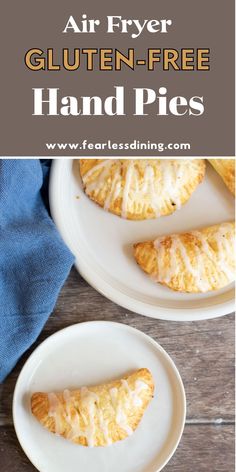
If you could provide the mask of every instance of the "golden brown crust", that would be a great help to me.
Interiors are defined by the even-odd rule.
[[[208,159],[217,172],[221,177],[228,188],[233,195],[235,196],[235,160],[233,159],[222,159],[218,158],[220,159]]]
[[[100,159],[94,159],[90,160],[80,159],[80,172],[85,192],[91,199],[105,209],[117,215],[128,219],[135,220],[148,219],[170,214],[183,205],[190,197],[192,193],[203,179],[205,172],[205,162],[201,159],[190,160],[126,159],[114,159],[110,160]]]
[[[171,235],[160,237],[153,241],[141,242],[134,245],[134,257],[142,269],[156,281],[176,291],[187,292],[194,293],[220,289],[235,280],[235,263],[234,252],[235,226],[232,221],[231,223],[224,223],[205,228],[201,230],[175,235]]]
[[[134,373],[123,378],[103,385],[91,387],[85,393],[80,389],[69,392],[69,404],[68,401],[68,391],[50,394],[39,392],[33,394],[31,400],[31,409],[33,414],[42,425],[47,428],[50,432],[59,434],[65,438],[70,440],[77,444],[88,446],[103,446],[123,439],[136,429],[147,407],[153,396],[154,390],[154,385],[152,376],[149,370],[145,368],[134,372]],[[54,405],[50,405],[50,395],[54,395],[53,399]],[[56,417],[54,412],[56,404]],[[133,400],[136,399],[137,405]]]

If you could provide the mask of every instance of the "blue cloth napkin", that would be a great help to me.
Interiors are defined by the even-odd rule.
[[[60,290],[66,279],[73,263],[74,257],[64,243],[48,213],[46,200],[43,199],[42,192],[47,196],[47,184],[49,169],[48,164],[41,162],[37,159],[24,160],[18,159],[0,159],[0,383],[4,379],[15,365],[20,357],[32,344],[38,336],[54,307]]]

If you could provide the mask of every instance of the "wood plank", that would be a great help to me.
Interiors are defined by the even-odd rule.
[[[4,472],[32,472],[36,470],[30,463],[24,454],[17,440],[12,423],[11,406],[15,382],[26,359],[36,346],[51,334],[69,325],[80,322],[94,320],[110,320],[128,324],[137,328],[148,334],[158,341],[169,353],[178,366],[185,385],[188,405],[187,422],[183,438],[177,452],[166,467],[165,472],[230,472],[234,470],[234,428],[233,424],[234,420],[234,315],[230,315],[217,319],[200,322],[185,322],[181,323],[160,321],[145,317],[129,312],[108,300],[93,289],[73,269],[69,278],[59,297],[56,307],[35,345],[25,354],[9,377],[0,387],[0,459],[0,470]]]
[[[25,354],[12,373],[0,388],[0,396],[3,406],[0,412],[0,424],[12,425],[11,410],[11,405],[14,386],[20,370],[28,356],[36,346],[51,334],[58,330],[75,323],[93,320],[110,320],[128,324],[137,328],[148,334],[158,341],[171,356],[179,369],[185,386],[188,406],[187,415],[188,420],[194,420],[202,422],[219,420],[234,421],[234,315],[230,315],[216,319],[198,322],[185,322],[181,323],[156,320],[131,313],[108,300],[93,289],[73,270],[62,291],[55,309],[38,340],[29,352]]]
[[[197,425],[193,426],[187,425],[184,432],[180,445],[175,454],[165,468],[165,472],[234,472],[234,426],[232,425],[219,426],[203,425]]]
[[[214,426],[206,425],[197,425],[193,426],[187,425],[185,428],[184,434],[180,444],[175,454],[165,468],[165,472],[234,472],[234,429],[233,425]],[[12,426],[4,428],[0,427],[0,468],[2,472],[34,472],[37,470],[30,463],[25,455],[16,439],[14,430]]]

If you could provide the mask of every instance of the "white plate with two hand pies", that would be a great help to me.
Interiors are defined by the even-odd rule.
[[[41,472],[78,472],[78,470],[89,472],[159,472],[167,463],[178,445],[184,428],[186,409],[185,391],[179,373],[173,362],[163,348],[147,335],[129,326],[117,323],[99,321],[77,324],[60,331],[50,337],[37,348],[26,362],[21,372],[16,385],[13,402],[13,416],[16,433],[23,449],[36,468]],[[118,379],[142,367],[148,368],[152,374],[155,386],[154,397],[146,409],[139,425],[132,435],[125,439],[105,447],[86,447],[75,444],[46,430],[31,413],[30,400],[33,392],[57,392],[68,388],[72,390],[84,386],[96,385]]]
[[[198,320],[212,318],[230,313],[234,310],[234,288],[232,284],[227,286],[220,290],[199,294],[193,294],[176,292],[153,281],[139,268],[133,256],[133,244],[137,242],[151,240],[158,236],[197,229],[234,219],[234,199],[225,184],[212,167],[208,164],[203,182],[199,185],[186,204],[172,215],[150,220],[138,221],[125,220],[103,209],[89,199],[84,193],[78,170],[78,162],[68,159],[58,159],[53,162],[50,180],[50,206],[53,218],[64,240],[76,257],[76,267],[89,284],[111,300],[134,312],[155,318],[178,321]]]

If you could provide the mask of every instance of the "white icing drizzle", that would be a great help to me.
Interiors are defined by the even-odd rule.
[[[127,417],[123,409],[119,400],[118,399],[118,390],[117,388],[113,388],[109,390],[109,392],[111,397],[112,403],[115,413],[115,420],[118,426],[120,427],[130,436],[133,432],[132,428],[128,425],[127,418]]]
[[[148,389],[148,385],[144,382],[141,380],[136,380],[135,383],[135,390],[137,395],[139,395],[140,392],[144,390],[147,390]]]
[[[118,398],[118,388],[113,388],[109,391],[111,398],[112,404],[116,415],[115,419],[118,426],[120,427],[130,436],[133,432],[132,428],[129,425],[127,419],[127,415],[122,407],[121,402]],[[126,408],[129,408],[131,401],[134,406],[138,407],[142,405],[142,400],[139,396],[143,390],[148,388],[147,384],[139,379],[135,383],[135,388],[133,391],[129,386],[127,380],[123,379],[121,381],[121,385],[125,390],[128,395],[128,400],[125,405]]]
[[[87,387],[82,387],[81,390],[81,397],[82,407],[83,407],[87,408],[88,412],[89,421],[88,422],[86,430],[86,437],[89,448],[94,446],[95,424],[95,404],[98,400],[98,396],[95,393],[88,390]]]
[[[205,268],[202,259],[201,252],[196,244],[194,248],[195,254],[194,260],[197,266],[193,266],[189,256],[185,247],[178,235],[173,235],[169,238],[171,239],[171,244],[169,258],[169,265],[167,266],[164,261],[165,248],[162,242],[164,238],[157,239],[154,244],[157,250],[158,260],[158,281],[168,284],[171,280],[178,272],[178,268],[177,255],[179,251],[182,260],[187,271],[191,274],[198,289],[204,292],[210,289],[209,281],[205,278]]]
[[[95,444],[94,442],[96,429],[95,420],[95,416],[97,413],[100,428],[103,433],[106,445],[112,444],[109,436],[108,425],[108,421],[104,419],[103,414],[101,409],[95,407],[99,400],[98,396],[93,392],[89,391],[86,386],[81,388],[81,409],[79,414],[75,407],[73,398],[71,393],[68,389],[63,392],[63,396],[65,403],[65,410],[63,407],[57,396],[53,393],[48,393],[49,405],[49,416],[54,418],[55,422],[55,431],[57,435],[63,434],[64,430],[62,419],[64,419],[70,427],[68,438],[72,440],[81,437],[85,437],[89,447],[93,447]],[[81,415],[85,427],[81,428],[80,420]],[[88,418],[82,409],[84,408],[88,413]]]
[[[80,422],[80,418],[78,413],[74,406],[73,401],[71,397],[71,393],[68,389],[63,392],[63,396],[66,404],[66,420],[71,429],[68,435],[69,439],[73,440],[80,437],[86,437],[86,432],[85,432],[81,429]],[[73,413],[72,415],[72,411],[73,409]]]
[[[63,396],[66,406],[66,414],[69,421],[71,421],[71,394],[69,390],[67,388],[65,391],[64,389]]]
[[[178,161],[177,162],[171,161],[163,161],[160,163],[160,167],[162,175],[162,184],[163,182],[162,191],[163,195],[167,195],[171,201],[174,205],[176,210],[181,208],[181,202],[180,195],[181,189],[185,182],[184,175],[184,164]]]
[[[117,408],[116,419],[116,423],[126,432],[128,436],[132,435],[133,431],[131,427],[129,426],[127,421],[127,417],[125,413],[120,404],[118,404]]]
[[[212,279],[214,275],[212,277],[206,274],[206,265],[202,255],[203,252],[215,266],[219,274],[219,268],[225,275],[230,283],[236,277],[230,265],[230,261],[232,260],[233,244],[233,239],[225,237],[228,230],[231,234],[231,228],[229,224],[225,224],[217,227],[211,238],[216,241],[218,248],[218,252],[214,251],[208,242],[207,238],[199,231],[192,231],[191,234],[195,236],[200,243],[201,247],[196,244],[191,247],[193,252],[191,260],[190,258],[184,244],[179,235],[173,235],[169,236],[170,240],[169,257],[168,266],[165,261],[165,257],[166,249],[163,242],[166,238],[162,237],[157,238],[154,242],[157,254],[158,273],[156,279],[159,282],[169,283],[173,277],[177,275],[180,269],[177,258],[179,253],[184,264],[186,271],[192,275],[195,284],[200,291],[205,292],[211,289]]]
[[[109,172],[110,168],[114,162],[114,160],[106,160],[102,162],[101,162],[93,167],[85,174],[84,175],[82,179],[86,186],[86,192],[89,194],[93,192],[94,192],[96,196],[103,187],[104,183],[109,175]],[[100,170],[101,168],[101,171],[92,182],[88,183],[87,182],[92,175],[97,171]]]
[[[118,389],[114,387],[115,388],[111,388],[109,391],[111,397],[112,405],[115,412],[116,410],[117,401]]]
[[[102,412],[99,408],[97,412],[98,413],[98,417],[99,423],[100,428],[103,433],[105,441],[106,444],[109,445],[112,443],[110,436],[109,438],[108,420],[105,420]]]
[[[49,408],[48,416],[54,418],[55,424],[55,432],[58,436],[65,432],[64,420],[70,428],[68,435],[69,439],[74,440],[82,437],[86,438],[87,443],[89,447],[93,447],[95,443],[96,424],[95,419],[97,415],[99,426],[104,436],[105,444],[110,445],[112,441],[109,434],[108,420],[105,419],[101,408],[99,408],[99,397],[93,392],[86,387],[82,387],[80,391],[80,410],[78,415],[73,394],[68,389],[63,391],[64,406],[54,392],[48,394]],[[118,388],[113,388],[109,390],[115,414],[115,420],[118,426],[122,428],[129,436],[134,432],[127,422],[127,416],[121,403],[118,398]],[[134,391],[130,388],[128,383],[125,379],[121,379],[121,385],[127,392],[129,401],[138,407],[142,405],[142,400],[139,396],[142,391],[148,388],[147,384],[140,380],[136,380]],[[128,402],[126,406],[129,407],[130,403]],[[84,425],[81,425],[82,418]]]
[[[163,244],[162,243],[165,239],[165,237],[159,237],[161,238],[157,238],[154,244],[157,251],[158,261],[158,270],[157,281],[162,282],[169,283],[174,274],[176,274],[177,267],[176,254],[177,247],[176,240],[173,236],[171,242],[169,262],[169,266],[165,266],[165,248]]]
[[[55,423],[55,434],[58,435],[62,434],[64,431],[62,420],[62,406],[58,398],[55,393],[49,393],[48,396],[49,405],[49,409],[48,416],[53,418]]]
[[[155,176],[153,167],[151,165],[147,165],[145,169],[144,176],[144,180],[143,185],[141,190],[141,194],[148,194],[150,198],[150,204],[154,212],[156,217],[162,216],[161,215],[160,200],[156,190],[155,187]]]
[[[139,396],[142,390],[148,388],[146,384],[144,382],[140,381],[136,381],[135,384],[135,389],[133,390],[131,390],[127,381],[127,380],[122,379],[121,381],[122,385],[125,389],[128,394],[130,400],[133,404],[133,405],[138,407],[142,405],[142,400]]]
[[[83,181],[86,187],[86,194],[94,193],[95,197],[104,186],[106,182],[110,177],[110,167],[115,164],[113,178],[104,203],[104,209],[109,211],[111,203],[120,197],[122,201],[121,208],[121,217],[126,218],[130,208],[135,205],[137,213],[144,206],[154,212],[155,216],[158,217],[162,214],[165,206],[171,204],[178,210],[181,206],[181,200],[180,195],[184,186],[188,180],[188,163],[182,161],[166,160],[164,162],[158,159],[157,171],[155,172],[153,164],[148,160],[142,160],[143,172],[144,170],[143,178],[140,177],[139,172],[135,166],[136,160],[130,160],[126,161],[110,159],[97,164],[83,176]],[[191,163],[193,173],[198,173],[199,169],[197,165],[195,166]],[[98,170],[102,170],[94,178],[90,183],[89,181]],[[122,168],[125,167],[124,185],[122,185],[123,175]]]
[[[192,231],[192,233],[201,243],[203,251],[207,256],[212,263],[217,267],[215,254],[211,247],[206,240],[206,239],[200,231]],[[214,282],[214,275],[210,274],[208,274],[209,282],[209,290],[210,288],[210,280],[213,284]],[[199,255],[199,261],[202,255]],[[205,271],[206,273],[206,269],[205,267]]]
[[[93,447],[94,445],[94,437],[96,428],[95,423],[95,416],[97,413],[100,428],[104,436],[105,442],[108,446],[112,442],[109,436],[108,421],[104,419],[103,413],[101,409],[98,405],[99,401],[99,397],[95,393],[90,391],[84,386],[81,390],[81,400],[83,406],[87,407],[88,411],[89,418],[89,422],[86,429],[86,437],[88,446]]]
[[[96,172],[101,169],[103,170],[105,166],[107,168],[116,161],[114,160],[110,159],[112,160],[107,160],[100,162],[94,166],[83,175],[83,182],[86,183],[92,175]]]
[[[131,160],[127,168],[125,180],[125,184],[123,190],[122,208],[121,215],[124,218],[128,217],[127,216],[128,207],[129,201],[129,194],[132,181],[133,165],[133,161]]]
[[[182,186],[183,184],[184,186],[184,169],[183,165],[180,164],[182,163],[178,163],[176,175],[175,187],[173,184],[174,192],[173,199],[176,205],[176,209],[178,210],[181,209],[182,203],[181,204],[180,191],[180,182]]]
[[[114,190],[113,199],[114,201],[120,196],[122,187],[121,184],[121,180],[118,180],[116,183],[115,189]]]
[[[235,275],[234,271],[230,267],[229,263],[234,257],[234,237],[231,233],[230,225],[226,223],[226,224],[222,225],[214,235],[216,242],[218,246],[218,263],[222,271],[228,279],[228,280],[232,281],[235,279]],[[226,234],[229,230],[230,237],[228,241]],[[226,253],[226,258],[225,256]]]
[[[111,188],[110,192],[107,193],[107,196],[104,203],[104,208],[106,211],[109,210],[111,202],[116,200],[116,199],[120,192],[121,187],[121,183],[119,180],[119,176],[118,172],[116,172],[112,182]]]

